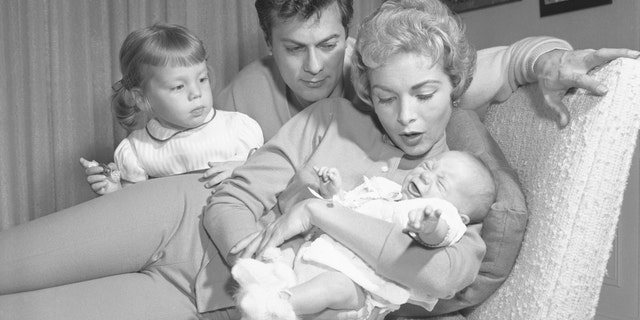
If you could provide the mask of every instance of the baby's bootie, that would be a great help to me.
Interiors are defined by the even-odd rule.
[[[275,290],[258,285],[253,284],[243,288],[237,293],[236,298],[237,306],[241,312],[244,320],[298,320],[292,306],[288,301],[289,295],[286,290],[282,291]]]
[[[292,306],[288,300],[290,295],[286,289],[296,284],[296,278],[292,268],[278,261],[264,262],[253,259],[239,259],[233,267],[231,271],[232,275],[240,286],[235,296],[236,303],[238,307],[243,315],[243,320],[296,320],[297,318]]]

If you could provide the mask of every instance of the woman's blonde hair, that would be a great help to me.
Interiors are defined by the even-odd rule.
[[[368,71],[375,69],[385,63],[390,56],[399,53],[416,53],[430,57],[434,63],[441,61],[445,72],[449,75],[453,88],[451,96],[452,101],[456,101],[465,91],[472,79],[473,72],[475,68],[476,52],[467,41],[463,25],[459,18],[452,13],[447,6],[437,0],[386,0],[377,11],[364,20],[359,30],[355,51],[352,57],[352,80],[359,98],[371,106],[370,87],[368,76]]]
[[[207,57],[204,45],[201,40],[184,27],[179,25],[165,24],[155,24],[155,25],[131,32],[124,41],[121,47],[119,56],[122,79],[113,85],[112,108],[114,115],[120,124],[129,131],[136,128],[141,119],[141,112],[146,107],[137,105],[130,89],[143,87],[148,75],[146,71],[148,66],[163,66],[180,67],[191,66],[206,61]]]

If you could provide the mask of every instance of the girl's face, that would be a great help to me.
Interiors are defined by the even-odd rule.
[[[149,104],[153,116],[164,125],[178,129],[184,129],[196,127],[202,124],[213,107],[211,86],[206,61],[187,67],[164,67],[148,66],[146,71],[148,75],[142,94]]]
[[[444,141],[445,129],[451,114],[452,103],[451,99],[452,85],[449,77],[444,71],[440,63],[432,64],[431,58],[415,53],[398,53],[389,57],[384,64],[377,68],[369,71],[370,92],[374,110],[387,134],[394,144],[409,156],[416,157],[421,157],[426,155],[436,143]]]
[[[299,102],[304,106],[330,96],[342,82],[344,58],[346,45],[346,32],[341,22],[341,16],[336,2],[323,10],[318,18],[314,14],[307,20],[294,19],[284,21],[277,18],[272,30],[271,50],[280,73],[287,86],[292,90]]]

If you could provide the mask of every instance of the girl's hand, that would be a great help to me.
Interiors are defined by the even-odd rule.
[[[226,162],[209,162],[208,164],[210,168],[206,170],[202,177],[202,181],[205,181],[205,188],[212,188],[217,185],[225,179],[230,177],[234,169],[244,163],[243,161],[228,161]]]
[[[106,165],[93,161],[89,161],[83,158],[80,158],[80,162],[85,169],[85,173],[87,176],[87,181],[95,194],[104,195],[121,189],[122,187],[120,180],[120,176],[116,166],[113,162]]]
[[[597,50],[588,49],[571,51],[559,50],[553,50],[542,55],[535,61],[534,70],[538,78],[538,83],[544,97],[546,104],[558,113],[558,121],[560,127],[564,127],[570,122],[570,115],[567,108],[562,101],[562,99],[569,89],[576,87],[585,89],[597,95],[605,95],[608,89],[603,84],[587,74],[591,69],[617,58],[624,57],[635,59],[640,56],[640,52],[634,50],[624,49],[608,49],[605,48]]]
[[[244,258],[260,257],[266,248],[279,246],[289,239],[310,230],[313,226],[311,222],[312,216],[319,208],[328,202],[318,199],[307,199],[293,206],[290,211],[282,215],[263,229],[252,239],[248,241],[249,236],[238,243],[229,253]]]

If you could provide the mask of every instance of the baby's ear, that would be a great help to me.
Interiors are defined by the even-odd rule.
[[[469,216],[465,214],[460,214],[460,216],[462,220],[462,221],[465,225],[469,224],[470,220]]]

